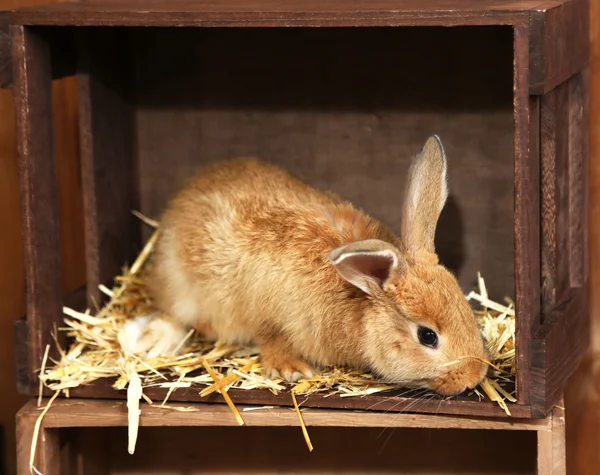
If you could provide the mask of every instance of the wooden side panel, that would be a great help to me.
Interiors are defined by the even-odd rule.
[[[551,425],[550,430],[538,431],[537,436],[537,475],[565,475],[567,472],[566,462],[565,431],[565,413],[564,408],[555,407],[549,417]]]
[[[57,429],[49,429],[42,426],[38,435],[35,455],[33,461],[34,468],[40,473],[50,475],[62,473],[60,469],[60,431]],[[35,423],[36,419],[33,414],[28,414],[21,411],[17,416],[17,475],[29,475],[36,472],[30,469],[32,443],[35,432]]]
[[[541,156],[542,178],[542,221],[543,241],[542,252],[543,304],[542,320],[547,312],[552,311],[553,306],[564,302],[573,297],[573,293],[581,287],[587,275],[587,261],[584,257],[586,247],[585,208],[587,173],[583,170],[587,129],[583,123],[583,81],[580,73],[569,81],[562,84],[542,98],[542,149]]]
[[[589,343],[588,273],[589,260],[587,215],[588,209],[588,71],[584,70],[542,97],[542,161],[542,278],[543,284],[541,325],[532,342],[532,410],[534,414],[545,415],[560,396],[568,379],[578,364]]]
[[[534,9],[530,16],[531,41],[530,48],[530,73],[529,86],[531,94],[544,94],[550,91],[586,66],[589,61],[589,12],[590,0],[571,0],[565,2],[561,2],[549,8],[544,7]]]
[[[542,220],[543,242],[542,250],[543,306],[542,318],[555,307],[573,298],[586,280],[588,275],[587,224],[587,137],[588,133],[587,112],[587,74],[579,73],[541,98],[542,136],[541,158],[542,178]]]
[[[134,137],[132,107],[127,101],[128,89],[126,83],[128,79],[127,41],[123,31],[112,29],[83,29],[78,36],[79,52],[79,114],[86,250],[88,304],[94,306],[100,302],[101,296],[97,285],[111,281],[131,256],[134,237],[134,218],[131,213],[134,204],[133,199],[134,194],[133,145]]]
[[[9,16],[8,12],[4,11],[0,11],[0,88],[4,88],[12,84],[12,73],[10,37],[8,24]]]
[[[29,365],[32,369],[39,367],[46,345],[51,343],[51,333],[62,321],[62,290],[58,218],[57,185],[53,149],[50,48],[45,38],[35,28],[11,27],[13,63],[15,82],[14,92],[15,96],[17,132],[23,223],[24,256],[26,276]]]
[[[443,414],[492,417],[505,417],[506,413],[497,403],[487,400],[481,401],[476,395],[445,399],[420,395],[403,396],[404,390],[390,392],[379,393],[358,398],[342,397],[338,395],[324,396],[317,394],[302,398],[302,406],[306,408],[319,408],[355,410],[365,410],[369,412],[383,412],[393,419],[400,413]],[[293,405],[289,391],[279,392],[276,396],[268,389],[257,389],[250,391],[238,389],[229,389],[228,394],[236,405],[244,405],[289,407]],[[75,388],[70,391],[71,398],[126,399],[126,391],[115,391],[113,387],[115,380],[111,378]],[[220,394],[215,393],[201,398],[196,388],[181,388],[169,395],[169,402],[190,402],[207,403],[209,408],[215,404],[224,405],[225,402]],[[143,391],[152,401],[162,401],[167,396],[168,388],[148,387]],[[510,409],[513,418],[528,418],[532,415],[529,406],[523,404],[516,405],[511,404]],[[47,391],[46,395],[50,396],[53,392]]]
[[[534,98],[530,98],[527,87],[529,56],[529,35],[526,27],[515,27],[514,32],[514,52],[515,58],[514,81],[515,140],[514,145],[515,215],[514,213],[516,310],[520,318],[516,331],[517,365],[517,397],[520,403],[528,403],[530,392],[530,338],[539,313],[540,277],[540,264],[539,247],[540,243],[539,214],[539,189],[540,183],[538,154],[535,145],[539,140],[535,132],[538,119],[539,105]]]

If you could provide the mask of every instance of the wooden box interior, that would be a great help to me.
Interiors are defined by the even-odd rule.
[[[450,195],[437,229],[436,244],[442,262],[456,273],[466,293],[473,287],[477,271],[481,271],[494,297],[514,296],[514,250],[513,209],[514,191],[513,56],[512,29],[506,27],[454,28],[180,29],[146,29],[133,32],[134,72],[133,94],[135,134],[136,202],[143,213],[157,219],[167,199],[191,175],[207,163],[243,156],[254,156],[281,165],[315,187],[334,190],[399,232],[406,173],[411,158],[418,153],[427,137],[434,133],[442,138],[448,157]]]
[[[150,230],[129,214],[123,202],[157,220],[169,196],[206,163],[249,155],[281,165],[315,187],[334,190],[399,232],[405,180],[410,160],[420,150],[428,136],[435,133],[442,138],[448,158],[450,195],[437,229],[436,246],[442,262],[456,273],[465,292],[471,291],[480,270],[493,297],[515,296],[514,199],[513,29],[509,27],[420,28],[129,28],[111,36],[95,30],[95,44],[78,68],[96,78],[82,89],[90,92],[90,103],[83,106],[82,128],[95,134],[91,143],[84,142],[84,177],[94,176],[95,192],[84,186],[89,212],[85,216],[88,248],[88,292],[94,292],[95,281],[108,282],[123,264],[119,247],[131,245],[125,253],[130,263],[148,237]],[[313,397],[305,405],[401,410],[410,408],[414,400],[386,396],[365,398]],[[492,401],[479,402],[475,396],[449,401],[422,402],[412,410],[490,415],[503,415],[503,411]],[[274,396],[266,391],[253,393],[231,391],[234,401],[290,404],[289,395]],[[96,384],[75,389],[73,396],[112,397],[118,394],[107,385]],[[198,400],[198,390],[178,390],[170,397],[175,400]],[[102,38],[119,44],[121,60],[110,53]],[[91,176],[86,168],[85,157],[92,149],[96,164]],[[154,387],[148,394],[159,399],[164,391]],[[113,218],[119,212],[127,212],[126,219]],[[221,397],[215,395],[200,400],[217,401]],[[113,219],[109,227],[101,219]]]

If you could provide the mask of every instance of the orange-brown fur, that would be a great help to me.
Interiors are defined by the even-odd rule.
[[[374,370],[385,380],[434,389],[443,394],[454,394],[479,383],[486,367],[474,359],[462,360],[449,366],[439,367],[462,356],[486,356],[473,314],[454,277],[437,262],[432,242],[428,241],[445,200],[445,172],[435,162],[435,143],[429,140],[411,172],[414,178],[440,187],[439,192],[419,189],[417,199],[407,191],[403,225],[414,229],[398,238],[388,228],[334,194],[309,187],[277,167],[252,159],[237,159],[208,167],[196,176],[171,200],[160,222],[160,234],[153,261],[150,287],[159,309],[180,326],[204,329],[223,342],[259,344],[264,366],[271,375],[280,374],[291,381],[312,374],[312,368],[332,364]],[[342,268],[348,261],[352,273],[356,266],[344,253],[342,266],[332,264],[331,251],[364,242],[383,255],[360,262],[387,262],[393,254],[397,267],[391,268],[381,287],[370,281],[365,291],[349,281]],[[442,344],[438,350],[422,346],[415,337],[418,324],[425,324],[440,334]]]

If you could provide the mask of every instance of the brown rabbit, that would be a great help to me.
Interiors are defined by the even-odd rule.
[[[404,204],[401,237],[397,238],[388,228],[332,193],[322,192],[305,185],[277,167],[251,159],[241,159],[209,166],[194,178],[171,200],[160,223],[160,235],[153,260],[150,288],[163,317],[154,321],[151,354],[172,351],[188,328],[193,327],[211,339],[238,344],[258,344],[266,375],[293,380],[312,376],[315,367],[338,365],[373,371],[384,381],[437,391],[440,395],[456,395],[481,383],[488,367],[476,358],[488,357],[473,313],[454,276],[439,263],[434,248],[435,228],[447,196],[446,159],[438,136],[432,136],[412,164]]]

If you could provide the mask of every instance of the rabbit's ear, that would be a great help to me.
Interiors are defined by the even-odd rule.
[[[335,249],[328,256],[341,277],[366,293],[371,294],[371,284],[382,289],[391,277],[398,277],[405,272],[405,262],[399,251],[391,244],[375,239],[369,239],[355,242]]]
[[[438,136],[434,135],[427,140],[421,152],[414,160],[410,168],[403,209],[401,236],[402,244],[410,256],[435,257],[435,252],[434,240],[437,222],[444,206],[448,195],[447,178],[447,166],[444,148]]]

